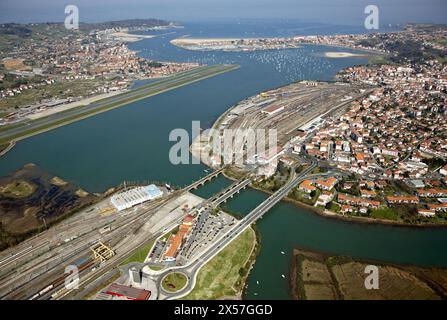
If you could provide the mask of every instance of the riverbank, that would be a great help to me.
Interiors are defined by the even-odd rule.
[[[16,143],[15,141],[11,141],[7,144],[3,144],[5,145],[0,146],[1,151],[0,152],[0,157],[1,157],[11,150],[15,145]]]
[[[104,196],[103,194],[91,194],[86,192],[79,187],[47,172],[34,164],[29,164],[15,171],[6,176],[0,178],[0,220],[0,251],[4,250],[18,244],[24,240],[76,214],[87,207],[102,200]]]
[[[389,220],[372,218],[365,217],[347,216],[341,215],[335,212],[326,209],[324,210],[296,200],[289,197],[286,197],[281,200],[290,203],[300,208],[306,209],[306,210],[323,217],[351,223],[363,224],[367,224],[386,225],[399,227],[418,228],[443,228],[447,229],[447,225],[443,224],[423,223],[425,224],[409,224],[407,223]],[[223,174],[226,178],[230,180],[235,181],[239,180],[239,174],[233,175],[224,170]],[[250,188],[264,193],[270,195],[274,192],[267,190],[263,189],[250,184]]]

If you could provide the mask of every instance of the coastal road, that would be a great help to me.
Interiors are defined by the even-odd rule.
[[[34,120],[19,124],[9,128],[0,129],[0,143],[20,140],[76,121],[137,101],[158,94],[195,82],[233,70],[239,67],[238,65],[215,65],[211,66],[204,66],[174,75],[162,80],[142,86],[136,89],[111,97],[99,101],[85,106],[75,108],[62,112],[56,113],[47,117]]]

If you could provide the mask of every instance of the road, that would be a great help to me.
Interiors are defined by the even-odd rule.
[[[237,237],[261,217],[282,199],[289,194],[291,190],[295,187],[302,181],[317,176],[321,176],[321,174],[315,175],[309,175],[317,166],[317,162],[311,158],[311,164],[303,171],[296,175],[296,166],[292,168],[289,180],[283,187],[273,194],[237,223],[233,228],[220,238],[210,247],[204,251],[187,265],[179,267],[174,267],[167,269],[157,277],[156,281],[158,289],[163,298],[172,299],[183,297],[193,289],[195,284],[195,279],[201,267],[208,261],[216,255],[228,245],[231,241]],[[174,271],[184,273],[188,278],[188,284],[181,290],[175,293],[171,293],[163,290],[161,283],[165,276]]]
[[[188,186],[175,194],[154,203],[142,206],[135,211],[126,215],[111,216],[98,219],[97,213],[91,212],[81,217],[75,217],[35,237],[31,238],[4,254],[0,259],[1,272],[0,283],[0,297],[17,299],[30,298],[60,277],[63,272],[61,268],[71,261],[89,253],[90,246],[98,241],[109,242],[116,252],[116,256],[106,262],[103,266],[92,269],[93,265],[83,271],[82,276],[81,290],[65,290],[62,282],[38,298],[50,298],[55,292],[59,293],[58,298],[81,298],[117,274],[116,267],[136,250],[135,244],[144,244],[156,238],[163,233],[162,228],[150,232],[143,227],[158,209],[171,198],[177,198],[186,193]],[[195,277],[202,266],[227,246],[233,239],[237,237],[253,223],[259,219],[303,180],[328,175],[328,173],[314,175],[310,174],[317,165],[316,161],[310,158],[310,165],[303,171],[297,174],[295,170],[298,164],[292,168],[290,177],[287,183],[236,224],[210,247],[204,251],[187,265],[179,267],[174,267],[166,270],[155,280],[160,292],[164,298],[175,298],[187,294],[194,286]],[[185,273],[190,280],[186,288],[174,294],[163,291],[160,285],[163,276],[174,270]],[[216,205],[249,184],[250,179],[244,179],[235,183],[214,197],[214,201],[206,200],[208,204]],[[112,225],[112,232],[102,235],[98,233],[98,229],[106,225]],[[62,240],[72,234],[78,234],[77,238],[67,243]],[[164,227],[178,225],[179,221],[170,220]]]
[[[180,73],[167,78],[109,98],[93,103],[89,105],[72,109],[42,118],[27,122],[9,129],[5,128],[0,131],[0,142],[5,143],[13,140],[17,141],[58,127],[73,122],[128,104],[135,101],[155,95],[198,81],[226,72],[233,70],[240,66],[234,65],[215,65],[195,68],[192,70]]]
[[[90,255],[90,246],[100,240],[108,243],[119,252],[132,253],[135,249],[135,243],[145,240],[138,235],[146,232],[138,230],[150,221],[156,212],[169,201],[177,198],[182,194],[177,192],[166,196],[151,203],[140,205],[137,209],[133,209],[126,214],[99,217],[97,212],[93,211],[87,216],[78,214],[42,233],[3,253],[0,260],[1,271],[0,280],[0,297],[13,299],[28,298],[50,284],[64,273],[64,267],[83,256]],[[98,231],[105,226],[111,227],[111,231],[104,234]],[[65,238],[73,238],[66,243]]]

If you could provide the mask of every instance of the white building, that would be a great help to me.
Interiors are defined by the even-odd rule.
[[[153,200],[162,196],[163,192],[156,186],[152,184],[148,186],[138,187],[128,190],[122,192],[114,195],[111,199],[112,205],[119,211],[127,209],[147,201]]]

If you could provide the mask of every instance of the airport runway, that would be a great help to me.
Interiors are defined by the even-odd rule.
[[[58,127],[67,124],[119,107],[124,105],[186,85],[195,82],[226,72],[233,70],[240,66],[234,65],[214,65],[200,67],[171,76],[167,78],[109,98],[93,103],[89,105],[71,109],[64,112],[57,113],[44,118],[24,122],[17,126],[9,129],[0,130],[0,142],[5,143],[13,140],[17,141]]]

